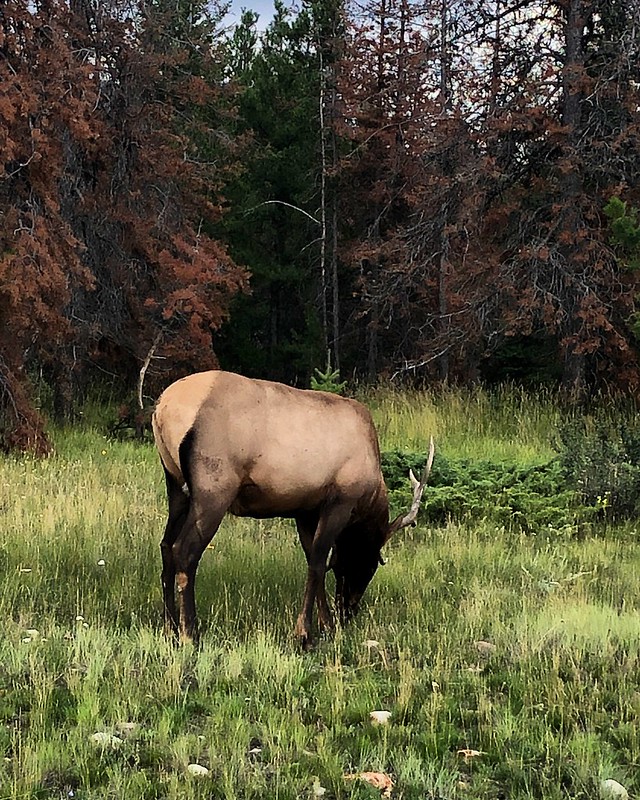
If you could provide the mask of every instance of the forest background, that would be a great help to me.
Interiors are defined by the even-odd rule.
[[[229,28],[226,6],[185,0],[6,0],[0,11],[0,433],[2,447],[48,451],[42,409],[67,418],[98,384],[132,397],[143,370],[145,393],[153,399],[172,378],[214,365],[306,386],[315,368],[339,369],[343,377],[371,383],[383,375],[404,383],[540,382],[560,385],[575,400],[606,389],[635,395],[640,385],[640,319],[637,300],[640,259],[640,6],[632,0],[363,0],[306,0],[292,10],[277,2],[274,17],[263,32],[249,9]]]

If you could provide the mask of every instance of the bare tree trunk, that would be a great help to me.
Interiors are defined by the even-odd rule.
[[[325,118],[325,101],[326,81],[323,50],[320,42],[318,48],[320,79],[319,104],[319,115],[321,158],[321,200],[320,219],[321,223],[320,254],[321,298],[321,313],[323,348],[327,356],[327,361],[330,361],[328,326],[327,289],[326,254],[327,242],[327,212],[326,193],[327,171],[326,137]]]
[[[366,328],[367,346],[367,379],[369,383],[374,383],[377,377],[378,355],[378,325],[379,323],[377,307],[375,305],[371,310],[371,318]]]
[[[500,88],[501,80],[501,66],[500,55],[502,47],[501,22],[501,0],[496,0],[494,37],[491,76],[491,92],[489,100],[489,116],[495,115],[497,108],[497,99]]]
[[[144,401],[143,390],[146,373],[153,357],[162,337],[163,333],[161,330],[156,336],[150,348],[139,372],[138,389],[137,395],[138,399],[138,405],[141,410],[144,410]]]
[[[335,369],[340,370],[340,305],[338,267],[338,198],[336,177],[338,164],[338,147],[335,127],[336,95],[335,54],[334,52],[334,61],[331,67],[330,78],[331,82],[329,94],[329,119],[328,130],[330,143],[332,178],[330,185],[331,237],[330,272],[331,279],[332,301],[331,307],[332,315],[332,334],[331,349],[333,353],[333,364]]]
[[[336,65],[339,57],[342,4],[338,2],[334,5],[328,3],[324,11],[320,10],[317,21],[316,38],[319,73],[319,118],[321,158],[321,211],[320,215],[321,235],[321,311],[323,342],[328,364],[339,370],[340,366],[340,305],[338,271],[338,202],[336,176],[338,161],[338,148],[335,126],[337,91]]]
[[[340,352],[339,286],[338,271],[338,222],[337,195],[334,186],[334,191],[332,195],[332,240],[331,263],[332,289],[332,309],[333,331],[333,340],[332,344],[335,369],[340,370],[341,363]],[[334,164],[337,157],[336,150],[334,146]]]
[[[445,220],[443,220],[441,231],[441,245],[438,274],[438,286],[439,308],[440,326],[443,342],[448,342],[449,324],[449,313],[447,277],[448,277],[448,259],[447,255],[448,247],[448,238],[445,232]],[[438,360],[440,380],[444,383],[448,382],[450,365],[449,352],[447,347]]]
[[[366,329],[367,364],[367,380],[372,383],[376,380],[378,364],[378,345],[379,313],[378,302],[379,264],[375,261],[371,266],[371,281],[372,291],[370,295],[370,305],[368,309],[368,321]],[[378,49],[377,70],[377,82],[378,102],[380,106],[380,117],[382,120],[382,97],[387,82],[385,78],[385,63],[384,58],[388,7],[387,0],[380,0],[379,15]],[[376,221],[370,230],[369,235],[376,242],[380,237],[379,225],[381,216],[377,216]]]
[[[448,293],[448,237],[446,231],[446,211],[444,211],[440,228],[440,255],[438,271],[438,299],[440,323],[440,330],[443,342],[448,341],[448,316],[449,312]],[[448,43],[448,0],[442,0],[440,11],[440,110],[443,117],[450,109]],[[449,350],[446,348],[438,360],[440,378],[442,382],[448,382],[450,365]]]
[[[440,105],[442,113],[450,109],[449,82],[448,32],[448,0],[442,0],[440,11]]]
[[[569,400],[573,402],[580,402],[585,399],[586,387],[586,381],[585,358],[583,354],[576,351],[576,344],[569,344],[565,349],[563,366],[562,383],[562,394]]]
[[[565,34],[565,59],[562,75],[562,103],[563,123],[567,131],[562,175],[563,211],[563,232],[566,243],[560,247],[566,263],[577,265],[581,263],[578,235],[581,219],[579,207],[579,199],[582,189],[582,180],[576,150],[579,139],[582,92],[580,88],[584,66],[584,58],[582,48],[582,36],[585,19],[584,14],[584,0],[568,0],[566,7]],[[581,326],[579,301],[573,296],[568,298],[565,337],[568,341],[565,349],[562,385],[566,394],[577,400],[584,396],[586,385],[585,377],[586,373],[585,356],[580,347],[580,330]],[[564,288],[567,296],[576,294],[574,287],[569,286]]]

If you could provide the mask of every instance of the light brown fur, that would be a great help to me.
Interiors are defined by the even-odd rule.
[[[179,447],[188,431],[197,423],[197,457],[205,461],[214,452],[219,461],[216,470],[204,470],[202,490],[215,492],[222,480],[235,483],[239,489],[250,486],[253,490],[245,508],[232,511],[241,515],[285,516],[298,510],[315,508],[332,491],[353,499],[354,504],[368,501],[380,487],[382,482],[376,433],[368,410],[358,402],[322,392],[295,389],[279,383],[252,379],[222,371],[210,371],[193,375],[174,383],[161,395],[153,417],[154,436],[165,468],[181,483],[186,483],[179,462]]]

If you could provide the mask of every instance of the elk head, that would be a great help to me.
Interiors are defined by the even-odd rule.
[[[387,491],[386,486],[382,485],[379,500],[371,515],[351,522],[344,530],[335,543],[329,564],[335,575],[336,583],[336,606],[342,622],[346,622],[357,613],[361,598],[379,566],[384,563],[380,550],[388,541],[394,532],[415,523],[424,491],[433,463],[435,448],[432,436],[428,457],[419,481],[411,469],[409,475],[413,489],[413,498],[409,511],[389,522]]]

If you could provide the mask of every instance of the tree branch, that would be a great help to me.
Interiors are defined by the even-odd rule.
[[[261,203],[246,211],[245,214],[246,215],[254,211],[262,206],[270,204],[280,204],[295,210],[305,215],[315,223],[321,226],[321,222],[303,209],[287,202],[278,200],[269,200]]]
[[[138,403],[141,410],[144,409],[143,398],[143,386],[146,373],[157,347],[161,339],[163,333],[161,330],[157,335],[144,361],[140,371],[138,385]]]

